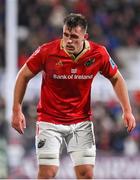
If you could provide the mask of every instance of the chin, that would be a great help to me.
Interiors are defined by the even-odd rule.
[[[68,50],[66,51],[70,54],[73,54],[74,52],[75,51]]]

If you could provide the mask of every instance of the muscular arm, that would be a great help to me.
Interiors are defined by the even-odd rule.
[[[118,70],[117,72],[110,80],[114,89],[115,92],[119,100],[122,107],[123,113],[123,119],[126,126],[127,127],[129,132],[133,130],[135,127],[136,126],[135,119],[132,113],[131,105],[130,105],[128,93],[125,81],[123,77],[122,76]]]
[[[24,65],[19,72],[17,76],[14,90],[14,98],[13,107],[13,111],[15,111],[19,109],[20,107],[21,109],[21,105],[26,89],[27,85],[29,81],[33,76],[34,78],[34,75],[29,69],[27,66],[28,65]]]
[[[26,125],[26,124],[24,116],[22,112],[22,102],[26,89],[28,83],[31,78],[35,76],[34,75],[29,69],[27,66],[28,65],[24,65],[19,72],[17,76],[14,90],[13,102],[13,106],[12,123],[12,127],[16,129],[19,133],[24,133],[24,129]]]

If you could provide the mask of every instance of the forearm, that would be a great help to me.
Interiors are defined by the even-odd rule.
[[[25,64],[19,72],[17,76],[14,90],[13,103],[13,112],[15,112],[21,110],[21,106],[25,93],[27,85],[29,81],[33,76],[34,78],[34,74],[30,71],[26,65]]]
[[[111,82],[113,86],[115,92],[119,100],[123,110],[123,112],[131,112],[131,108],[129,98],[126,84],[121,74],[118,72],[116,76],[111,79]]]
[[[14,90],[14,94],[13,107],[13,111],[17,111],[21,109],[21,106],[23,99],[26,89],[28,82],[28,80],[27,80],[19,74],[16,80],[16,82]]]
[[[28,83],[31,78],[35,76],[34,75],[30,70],[26,64],[21,68],[21,69],[18,74],[16,80],[14,91],[13,98],[13,104],[12,121],[12,127],[17,130],[20,134],[23,134],[24,132],[24,128],[26,127],[26,123],[24,115],[22,112],[22,103],[26,89]]]

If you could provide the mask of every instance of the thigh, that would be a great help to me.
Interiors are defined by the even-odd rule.
[[[52,165],[59,166],[59,159],[60,149],[62,142],[62,138],[60,133],[58,132],[57,131],[56,125],[51,123],[41,122],[37,122],[37,127],[38,131],[36,135],[36,152],[39,165]]]
[[[87,121],[85,122],[79,123],[74,126],[76,127],[73,127],[73,131],[72,132],[66,139],[68,152],[69,152],[73,162],[75,167],[76,166],[80,165],[89,164],[94,165],[95,163],[96,149],[95,142],[95,138],[94,134],[93,125],[91,121]]]

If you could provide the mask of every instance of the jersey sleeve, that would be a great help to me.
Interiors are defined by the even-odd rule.
[[[116,73],[118,68],[114,61],[113,60],[110,56],[105,47],[104,46],[101,50],[101,61],[100,74],[101,74],[107,78],[109,78],[113,77]]]
[[[40,46],[28,59],[26,63],[28,67],[33,74],[36,74],[43,70],[43,60],[42,53],[42,49]]]

